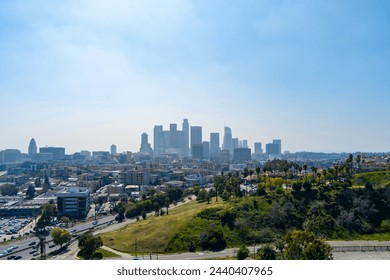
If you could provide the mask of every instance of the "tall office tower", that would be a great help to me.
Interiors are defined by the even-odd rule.
[[[37,147],[36,142],[34,138],[33,137],[30,141],[28,148],[28,155],[31,156],[35,154],[37,154]]]
[[[274,139],[273,142],[274,145],[277,145],[278,149],[277,147],[278,150],[276,151],[278,151],[277,154],[280,155],[282,154],[281,149],[281,140],[279,139]]]
[[[163,130],[163,126],[161,125],[156,125],[154,128],[154,147],[153,145],[154,151],[154,156],[158,156],[164,153],[165,147],[164,135]]]
[[[242,139],[242,148],[249,148],[248,145],[248,140],[244,139],[243,141]]]
[[[234,149],[234,161],[239,162],[243,162],[251,160],[251,149],[247,148],[238,148]]]
[[[177,124],[170,124],[170,143],[169,147],[172,148],[179,148],[179,140],[177,128]]]
[[[204,141],[202,142],[203,148],[203,159],[208,160],[210,159],[210,142],[206,141]]]
[[[236,136],[236,138],[232,138],[232,148],[234,152],[234,148],[235,149],[239,147],[239,140]]]
[[[202,145],[202,127],[200,126],[191,126],[191,149],[193,149],[194,145]],[[194,155],[193,152],[192,155]]]
[[[260,142],[255,142],[254,145],[254,154],[259,155],[263,154],[262,145],[262,143]]]
[[[184,119],[183,121],[182,128],[182,144],[181,146],[183,154],[184,157],[188,157],[190,155],[189,150],[189,124],[188,119]]]
[[[143,134],[142,132],[141,139],[141,146],[147,144],[148,144],[148,135],[144,132]]]
[[[141,138],[141,142],[140,153],[145,154],[152,154],[152,151],[151,146],[148,142],[148,135],[146,133],[142,133]]]
[[[277,139],[272,141],[274,142],[266,144],[266,152],[267,156],[274,155],[272,156],[276,156],[281,155],[281,140]]]
[[[167,153],[168,149],[171,147],[170,144],[170,132],[169,130],[167,131],[164,130],[162,133],[163,133],[163,140],[164,142],[163,153]]]
[[[232,135],[231,128],[227,127],[224,127],[224,132],[223,145],[222,149],[225,150],[229,150],[230,154],[234,153],[233,152],[232,145]]]
[[[192,150],[192,155],[193,159],[202,160],[203,160],[203,144],[193,144],[192,147],[191,152]]]
[[[211,158],[215,158],[219,156],[220,146],[219,140],[220,141],[219,137],[219,133],[210,133],[210,156]]]
[[[117,152],[117,146],[114,144],[112,144],[110,148],[110,151],[111,155],[115,155]]]

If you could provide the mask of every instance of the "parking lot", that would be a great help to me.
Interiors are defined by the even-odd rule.
[[[28,236],[30,233],[30,227],[32,231],[32,228],[31,223],[33,222],[33,218],[6,218],[2,217],[1,219],[0,217],[0,241],[2,241],[10,239],[16,239],[17,237],[21,237]]]

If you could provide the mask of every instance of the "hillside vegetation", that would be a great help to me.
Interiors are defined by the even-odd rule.
[[[352,179],[353,186],[354,185],[358,185],[364,186],[368,183],[372,185],[375,188],[383,188],[390,187],[390,170],[386,170],[388,171],[368,172],[355,174]]]
[[[148,217],[146,220],[141,220],[113,232],[105,233],[101,235],[104,244],[116,250],[134,254],[135,251],[147,253],[152,252],[165,252],[169,241],[179,230],[185,224],[195,218],[198,213],[205,209],[216,207],[223,208],[226,203],[220,199],[218,203],[213,200],[210,204],[204,203],[199,203],[195,200],[170,210],[168,215]]]
[[[214,179],[214,188],[207,190],[198,187],[193,189],[198,201],[193,201],[177,208],[169,209],[169,216],[160,208],[164,203],[163,194],[156,194],[144,201],[127,203],[124,207],[127,218],[137,215],[146,209],[155,209],[156,216],[141,220],[122,229],[102,235],[104,244],[117,250],[133,253],[135,251],[148,253],[153,252],[166,253],[208,250],[218,250],[228,247],[239,247],[262,243],[272,244],[272,248],[279,249],[282,253],[286,245],[286,257],[292,248],[303,248],[303,244],[295,243],[305,237],[308,244],[316,244],[324,253],[321,258],[329,258],[329,250],[320,239],[365,239],[376,238],[382,240],[388,239],[390,231],[390,186],[388,182],[389,171],[354,174],[350,161],[326,170],[319,170],[314,167],[309,168],[297,166],[290,170],[289,164],[283,161],[275,161],[268,167],[263,168],[263,172],[256,170],[256,178],[250,182],[258,187],[254,189],[240,188],[247,174],[237,172],[218,175]],[[175,189],[168,189],[167,196],[177,193]],[[310,258],[311,254],[305,256],[298,254],[303,258]],[[254,174],[254,170],[245,172]]]

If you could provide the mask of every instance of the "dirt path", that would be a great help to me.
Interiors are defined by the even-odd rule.
[[[111,252],[118,255],[123,259],[132,259],[133,257],[133,256],[127,253],[120,252],[113,249],[107,246],[103,245],[102,248],[103,249]]]

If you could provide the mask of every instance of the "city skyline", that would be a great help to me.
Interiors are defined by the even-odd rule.
[[[12,0],[0,3],[0,80],[0,125],[1,129],[0,150],[16,148],[26,153],[30,139],[35,138],[38,147],[53,146],[66,148],[67,154],[84,150],[109,150],[114,143],[119,151],[139,151],[141,134],[145,131],[149,136],[149,143],[153,144],[153,129],[155,124],[162,124],[166,129],[172,122],[181,126],[182,118],[189,118],[191,126],[202,126],[207,139],[211,132],[220,132],[220,146],[223,142],[223,127],[232,127],[233,136],[247,139],[252,150],[254,142],[270,143],[274,139],[283,139],[283,150],[325,152],[388,152],[390,135],[389,124],[390,85],[387,76],[390,69],[388,46],[390,42],[390,4],[384,1],[374,3],[365,1],[328,1],[324,3],[309,1],[262,1],[256,2],[171,0],[162,4],[158,1],[64,1],[60,2]]]

